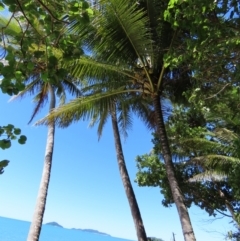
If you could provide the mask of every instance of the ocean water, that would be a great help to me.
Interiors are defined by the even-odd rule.
[[[130,240],[124,239],[98,234],[78,230],[74,230],[56,227],[49,225],[43,225],[41,232],[40,241],[132,241]],[[2,217],[0,217],[0,241],[26,241],[30,224],[30,222],[23,221]]]

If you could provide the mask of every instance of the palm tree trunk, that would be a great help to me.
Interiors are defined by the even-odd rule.
[[[48,133],[46,147],[44,164],[42,176],[39,190],[35,209],[33,218],[28,235],[27,241],[38,241],[40,235],[42,224],[45,208],[47,196],[48,188],[50,180],[51,169],[52,163],[52,159],[54,144],[54,140],[55,124],[56,123],[52,122],[48,124]],[[55,94],[53,89],[51,85],[49,83],[50,99],[51,97],[50,104],[50,112],[54,107],[55,109]]]
[[[111,111],[111,113],[110,111],[111,117],[114,136],[115,146],[117,155],[117,159],[120,173],[128,201],[130,206],[131,212],[134,222],[137,235],[138,241],[147,241],[147,238],[145,230],[141,216],[137,201],[134,193],[128,173],[126,166],[124,157],[122,147],[119,131],[116,113],[116,109],[114,103]]]
[[[160,139],[160,141],[162,148],[162,152],[166,168],[167,175],[172,194],[175,203],[178,211],[185,241],[194,241],[196,240],[192,226],[188,211],[184,202],[184,198],[182,194],[175,176],[174,168],[170,149],[166,132],[161,106],[160,99],[159,95],[157,95],[153,97],[153,102],[154,106],[157,125],[157,133]]]

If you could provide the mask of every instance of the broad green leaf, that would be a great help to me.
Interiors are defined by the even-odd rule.
[[[14,134],[16,135],[20,135],[21,133],[21,129],[17,128],[14,129]]]
[[[27,139],[27,137],[23,135],[21,135],[18,141],[20,145],[21,144],[25,144],[25,143]]]
[[[0,148],[4,149],[2,150],[7,149],[11,147],[11,141],[9,140],[3,139],[5,140],[0,140]]]
[[[4,160],[0,161],[0,168],[2,168],[6,167],[9,163],[9,161],[7,160]]]

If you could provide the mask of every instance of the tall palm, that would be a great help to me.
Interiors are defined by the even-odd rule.
[[[48,126],[48,131],[46,147],[45,154],[43,170],[37,199],[33,217],[27,239],[29,241],[38,241],[40,235],[43,218],[45,210],[46,203],[49,183],[50,183],[50,179],[52,163],[53,151],[54,145],[54,141],[55,125],[53,120]],[[38,105],[39,107],[47,96],[48,92],[49,92],[50,97],[50,101],[49,110],[50,112],[55,106],[56,102],[55,95],[53,87],[49,84],[48,86],[42,86],[43,88],[40,92],[40,97],[38,101]]]
[[[147,237],[142,219],[141,215],[136,198],[134,192],[128,173],[122,148],[121,140],[119,132],[118,122],[116,110],[116,106],[114,102],[113,101],[110,107],[110,113],[112,125],[113,132],[114,136],[115,146],[117,156],[117,160],[120,173],[125,191],[129,204],[132,215],[134,222],[137,235],[139,241],[147,241]]]
[[[80,93],[77,87],[67,78],[59,81],[58,83],[53,84],[44,82],[39,75],[34,78],[30,78],[30,83],[26,85],[25,89],[14,98],[22,97],[28,94],[32,95],[36,93],[34,100],[36,101],[36,105],[34,109],[33,113],[29,122],[31,122],[36,115],[39,111],[44,105],[46,100],[49,98],[49,113],[55,108],[56,104],[56,95],[60,97],[61,104],[63,104],[66,97],[66,90],[68,90],[71,94],[75,95],[79,95]],[[48,125],[48,130],[44,161],[44,164],[37,199],[33,217],[28,236],[28,241],[38,241],[39,239],[46,203],[49,183],[50,183],[51,170],[53,157],[55,126],[55,122],[51,121]]]
[[[138,96],[119,95],[117,99],[106,92],[106,98],[99,100],[97,96],[102,96],[104,91],[99,92],[99,88],[95,91],[97,85],[93,85],[91,89],[89,85],[85,88],[81,88],[82,97],[79,98],[57,109],[60,110],[62,118],[55,120],[57,124],[65,127],[71,123],[71,121],[76,121],[82,118],[87,118],[91,120],[91,126],[92,126],[98,123],[98,137],[102,135],[103,128],[109,116],[111,119],[118,165],[120,174],[124,188],[129,204],[137,235],[139,241],[147,241],[147,237],[141,215],[127,169],[122,147],[119,126],[122,132],[126,135],[126,130],[131,124],[131,112],[138,113],[144,121],[148,123],[149,127],[151,126],[151,122],[149,121],[151,113],[148,106],[149,105],[146,101],[142,101]],[[79,106],[79,100],[81,100],[81,104]]]
[[[40,38],[40,43],[29,46],[27,54],[23,55],[19,65],[22,63],[28,63],[26,69],[26,65],[22,65],[21,73],[24,73],[25,80],[23,80],[25,87],[21,92],[11,99],[15,99],[29,95],[35,95],[34,100],[36,104],[29,122],[30,123],[39,112],[41,108],[45,105],[47,100],[49,99],[49,113],[56,107],[56,97],[59,97],[60,105],[64,104],[67,98],[66,91],[75,96],[79,96],[80,92],[70,76],[60,65],[60,63],[63,57],[63,50],[59,49],[56,47],[51,48],[51,51],[48,51],[49,42],[45,41],[44,45]],[[48,123],[48,130],[47,139],[42,176],[34,213],[27,240],[30,241],[38,241],[40,235],[47,197],[49,183],[50,179],[54,145],[55,121],[53,120]],[[21,48],[18,38],[20,37],[24,40],[24,33],[22,36],[22,28],[24,28],[24,23],[19,24],[14,21],[10,23],[1,17],[0,22],[2,24],[8,22],[5,33],[10,35],[11,40],[7,47],[11,45],[13,48],[12,53],[18,53]],[[31,37],[36,37],[33,29],[29,28],[28,30]],[[40,32],[44,32],[40,25],[37,30]]]
[[[195,238],[189,215],[180,189],[175,176],[171,153],[169,146],[164,123],[162,107],[160,102],[160,98],[169,82],[181,79],[181,71],[177,70],[170,71],[163,59],[164,54],[169,52],[182,38],[179,37],[182,31],[178,30],[172,30],[169,24],[163,21],[164,10],[168,4],[163,1],[155,1],[141,0],[137,2],[132,0],[124,0],[120,2],[116,0],[103,0],[98,3],[101,7],[98,8],[100,12],[92,22],[90,30],[85,30],[79,29],[77,23],[71,26],[71,30],[76,31],[80,30],[81,35],[86,36],[86,45],[92,50],[92,57],[81,58],[68,64],[72,69],[72,74],[79,78],[88,77],[91,81],[95,78],[105,80],[105,86],[112,85],[118,81],[118,84],[114,91],[111,91],[101,96],[96,96],[99,100],[105,98],[110,95],[115,96],[124,93],[136,92],[143,98],[147,98],[152,104],[155,115],[155,125],[159,139],[160,139],[169,182],[174,201],[176,205],[181,223],[185,241],[193,241]],[[55,110],[49,118],[52,118],[60,115],[60,118],[64,118],[60,108],[59,112]],[[111,78],[112,75],[118,73],[118,78]],[[74,102],[80,105],[82,100],[80,99]],[[123,84],[120,88],[119,84]]]
[[[50,181],[51,171],[53,156],[54,144],[55,126],[55,122],[51,121],[48,125],[48,130],[44,161],[44,163],[41,180],[36,203],[33,217],[28,236],[28,241],[38,241],[40,235],[42,224],[47,198],[48,188]],[[60,97],[61,104],[65,103],[66,93],[67,90],[72,94],[76,96],[80,94],[78,88],[68,79],[59,80],[59,82],[54,84],[44,82],[39,75],[35,80],[31,78],[30,82],[23,91],[19,93],[16,97],[22,97],[28,94],[34,95],[33,94],[37,93],[35,97],[36,105],[30,120],[30,123],[39,111],[44,105],[46,100],[49,98],[49,113],[55,108],[56,104],[56,95]]]

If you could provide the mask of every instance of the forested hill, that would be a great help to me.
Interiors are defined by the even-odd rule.
[[[73,228],[71,229],[74,230],[79,230],[81,231],[95,233],[105,235],[110,236],[110,235],[106,233],[100,232],[98,230],[90,229],[83,229],[77,228],[79,229]],[[62,228],[64,228],[64,227],[56,222],[48,222],[50,223],[46,223],[46,225],[50,225]]]

